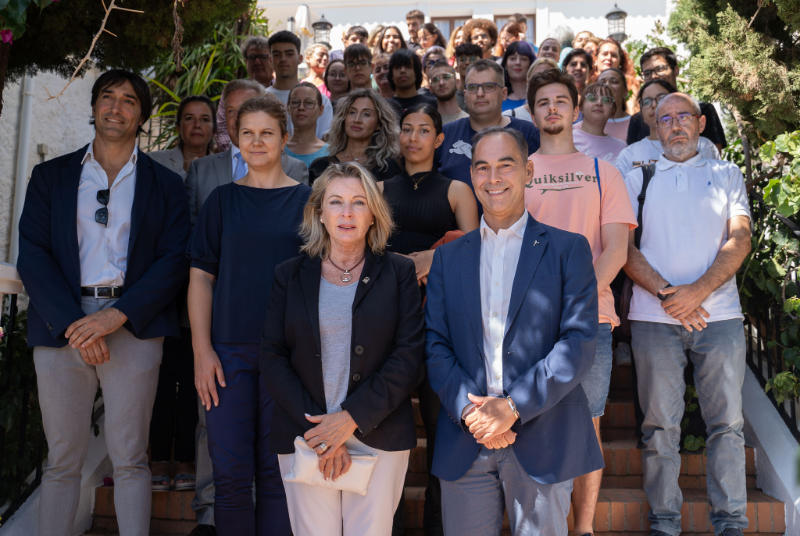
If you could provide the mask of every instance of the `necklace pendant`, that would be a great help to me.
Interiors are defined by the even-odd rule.
[[[340,278],[342,282],[348,282],[352,280],[352,275],[348,272],[350,271],[345,271],[341,276]]]
[[[414,190],[418,190],[418,184],[415,184],[414,186]]]

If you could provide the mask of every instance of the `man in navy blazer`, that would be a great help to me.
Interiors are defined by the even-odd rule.
[[[151,113],[151,98],[146,82],[134,73],[114,69],[99,76],[92,89],[91,103],[96,134],[94,141],[78,151],[38,165],[33,170],[20,223],[18,271],[30,297],[28,313],[28,345],[33,347],[40,403],[49,451],[41,485],[39,535],[71,536],[80,497],[81,470],[88,447],[93,403],[99,385],[103,391],[105,411],[105,438],[114,472],[116,510],[121,535],[149,535],[151,495],[150,475],[146,453],[150,418],[155,396],[164,336],[180,336],[175,296],[187,276],[189,264],[184,254],[190,233],[188,205],[181,178],[136,148],[136,135]]]
[[[598,296],[590,249],[585,237],[538,223],[524,208],[524,186],[534,176],[524,137],[515,131],[492,126],[473,137],[471,174],[475,192],[485,211],[479,229],[437,249],[428,278],[426,313],[426,365],[430,384],[442,400],[432,472],[441,479],[444,530],[447,536],[500,536],[504,510],[508,511],[513,536],[566,535],[572,478],[604,467],[581,382],[593,363],[597,330]]]

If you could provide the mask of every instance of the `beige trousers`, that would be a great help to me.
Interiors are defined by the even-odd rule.
[[[284,481],[293,536],[391,536],[393,517],[402,495],[410,451],[389,452],[371,448],[351,436],[345,444],[349,451],[367,454],[377,454],[378,460],[375,464],[366,496],[358,494],[299,483]],[[295,454],[278,456],[282,479],[291,472]]]

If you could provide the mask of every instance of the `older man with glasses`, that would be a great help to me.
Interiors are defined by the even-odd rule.
[[[639,227],[629,233],[627,264],[623,268],[635,284],[628,317],[631,322],[632,346],[638,380],[638,395],[644,415],[642,464],[644,489],[649,503],[650,536],[677,536],[681,531],[682,494],[679,485],[681,420],[684,409],[684,370],[690,360],[694,365],[694,380],[708,433],[707,446],[708,494],[711,522],[718,536],[741,536],[748,525],[741,387],[745,372],[745,340],[735,274],[751,249],[750,214],[744,179],[738,166],[730,162],[708,159],[697,150],[699,135],[706,121],[696,100],[682,92],[665,96],[657,106],[657,129],[664,155],[657,163],[632,170],[625,178],[630,200],[639,217]]]
[[[246,62],[247,78],[256,81],[266,88],[272,85],[274,81],[274,71],[269,52],[268,39],[260,36],[255,36],[246,40],[242,45],[241,50]],[[214,137],[218,152],[230,150],[231,142],[227,128],[224,99],[220,98],[217,107],[217,131]]]

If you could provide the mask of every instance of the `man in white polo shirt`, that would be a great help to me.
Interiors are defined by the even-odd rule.
[[[644,487],[650,507],[651,536],[677,536],[681,531],[682,495],[677,481],[681,462],[679,451],[680,423],[684,409],[684,369],[689,358],[694,363],[696,386],[708,433],[707,449],[708,497],[711,505],[710,520],[719,536],[740,536],[749,523],[746,515],[745,464],[741,389],[745,370],[745,341],[735,273],[750,250],[749,210],[744,180],[738,166],[729,162],[708,159],[697,152],[698,138],[705,121],[696,100],[681,92],[667,95],[657,107],[657,128],[664,155],[655,165],[655,172],[646,190],[640,248],[636,248],[631,230],[626,271],[635,284],[630,309],[632,344],[638,379],[638,393],[645,417],[642,429],[646,447],[642,455]],[[628,173],[626,183],[634,210],[638,209],[643,180],[642,167]]]

